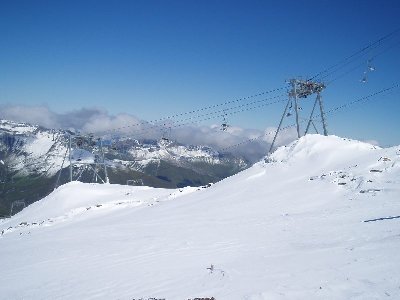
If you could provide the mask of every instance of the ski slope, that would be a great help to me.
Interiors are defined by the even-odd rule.
[[[221,299],[400,299],[400,146],[384,149],[365,143],[331,136],[308,135],[285,147],[281,147],[263,161],[240,173],[208,187],[171,190],[142,187],[72,183],[63,186],[44,199],[30,206],[12,218],[0,222],[0,299],[193,299],[197,297]]]

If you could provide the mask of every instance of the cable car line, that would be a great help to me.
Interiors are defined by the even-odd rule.
[[[343,64],[347,64],[349,60],[351,60],[359,55],[370,49],[372,49],[379,46],[381,42],[382,42],[394,36],[400,32],[400,28],[397,28],[397,29],[387,34],[382,37],[359,50],[335,64],[318,73],[307,80],[313,80],[319,77],[323,74],[328,72],[337,67]],[[322,77],[325,78],[326,76]]]
[[[362,62],[350,69],[343,73],[339,75],[333,79],[327,82],[326,83],[327,86],[341,78],[362,67],[365,65],[365,62]],[[400,45],[400,41],[398,41],[395,43],[390,45],[381,51],[370,58],[370,60],[373,60],[378,57],[395,47],[399,46]]]
[[[228,111],[238,108],[249,105],[243,105],[224,110],[226,111],[226,116],[235,115],[242,112],[250,111],[256,109],[261,108],[278,103],[287,101],[287,98],[283,98],[281,94],[279,99],[275,101],[265,103],[260,105],[247,107],[247,108],[234,111]],[[211,120],[221,116],[221,112],[220,111],[209,114],[204,118],[197,120],[196,118],[188,119],[188,122],[182,123],[175,123],[169,124],[168,129],[169,130],[195,124],[205,121]],[[146,125],[162,133],[166,130],[166,124],[161,125],[148,123]],[[137,134],[149,129],[144,128],[135,132]],[[256,101],[252,104],[257,103]],[[258,101],[259,102],[262,100]]]
[[[178,122],[183,122],[199,118],[206,116],[218,114],[219,115],[223,114],[227,111],[243,107],[251,106],[251,105],[273,99],[282,99],[282,97],[285,97],[286,99],[287,95],[285,94],[281,94],[276,96],[259,100],[233,107],[226,108],[208,113],[192,117],[191,117],[184,119],[176,121]],[[277,103],[279,102],[274,101],[270,103],[273,104]]]
[[[357,99],[346,103],[342,105],[331,109],[325,112],[327,114],[333,114],[340,110],[348,108],[350,106],[354,105],[363,101],[367,101],[374,97],[378,95],[395,89],[400,87],[400,83],[397,83],[389,87],[363,97]],[[239,143],[228,146],[220,149],[221,152],[231,149],[250,142],[258,140],[266,136],[268,136],[276,133],[276,131],[271,131],[267,133],[254,138],[248,139]],[[298,125],[296,124],[292,124],[287,126],[280,129],[280,131],[285,130],[296,127]],[[318,118],[321,115],[316,115],[313,119],[313,121],[319,121]],[[300,123],[303,123],[307,120],[301,120]]]
[[[237,99],[224,102],[189,111],[175,114],[150,121],[141,121],[128,125],[114,128],[106,130],[100,133],[104,134],[115,132],[122,129],[143,125],[148,125],[153,124],[167,120],[178,118],[187,115],[195,114],[200,112],[230,104],[246,100],[285,89],[287,87],[281,87],[274,89],[270,90]],[[385,35],[374,42],[366,46],[347,57],[335,64],[318,73],[308,80],[311,80],[321,76],[321,80],[322,79],[326,78],[337,72],[344,67],[351,63],[353,59],[359,59],[358,55],[364,55],[364,52],[381,46],[381,43],[385,41],[390,39],[400,32],[400,27],[390,33]],[[324,73],[330,72],[327,74]],[[326,74],[323,76],[320,75]]]
[[[104,134],[105,134],[113,132],[130,127],[140,126],[141,125],[148,124],[152,124],[179,117],[200,112],[211,109],[219,107],[226,105],[243,101],[260,96],[278,91],[286,89],[286,87],[279,87],[281,88],[277,88],[248,96],[228,101],[221,103],[215,104],[201,108],[190,111],[179,113],[169,116],[156,119],[149,121],[139,121],[139,122],[124,126],[118,127],[111,129],[100,132]]]
[[[205,114],[194,116],[184,119],[175,121],[170,127],[180,127],[189,124],[197,123],[203,121],[214,119],[216,114],[219,118],[224,111],[229,111],[240,108],[244,107],[248,107],[250,106],[250,109],[244,110],[240,110],[239,112],[246,111],[267,106],[273,104],[278,103],[283,101],[276,101],[268,102],[262,105],[258,105],[253,108],[251,108],[253,105],[261,102],[265,102],[269,100],[276,99],[283,99],[281,98],[287,95],[281,94],[276,96],[263,99],[239,105],[234,107],[226,108],[222,110],[213,111]],[[163,125],[155,123],[157,121],[143,121],[139,124],[135,124],[123,126],[116,128],[111,131],[133,128],[139,125],[144,125],[148,128],[143,128],[136,131],[135,133],[140,133],[148,129],[149,127],[160,131],[165,131],[165,122]],[[182,124],[180,122],[184,122],[198,119],[203,117],[207,117],[195,122],[189,122]],[[106,131],[102,131],[102,135],[105,135]],[[163,120],[159,119],[158,122],[167,120]],[[233,114],[239,113],[237,111]],[[208,118],[207,116],[212,116]]]

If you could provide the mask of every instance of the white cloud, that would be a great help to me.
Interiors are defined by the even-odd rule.
[[[22,106],[20,105],[12,106],[5,105],[0,107],[1,111],[1,118],[11,120],[18,122],[25,122],[33,124],[51,128],[56,127],[57,119],[56,115],[52,112],[45,106]]]

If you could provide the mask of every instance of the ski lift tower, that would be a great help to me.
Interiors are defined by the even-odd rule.
[[[107,168],[104,155],[102,140],[99,138],[95,139],[92,134],[87,135],[69,135],[68,145],[69,161],[69,177],[70,181],[79,181],[86,170],[89,175],[92,174],[91,182],[96,182],[109,183]]]
[[[300,112],[299,101],[305,99],[309,96],[316,94],[316,97],[310,116],[309,115],[307,126],[304,135],[308,134],[311,124],[318,133],[318,131],[313,120],[315,121],[314,114],[317,104],[319,104],[320,114],[318,117],[320,117],[322,122],[324,135],[326,136],[328,135],[325,116],[322,99],[321,92],[326,88],[325,84],[309,80],[295,79],[289,80],[290,88],[288,92],[289,99],[286,105],[279,124],[270,148],[268,153],[271,153],[278,135],[281,129],[284,118],[292,116],[291,111],[294,104],[294,110],[296,122],[297,132],[298,139],[301,137],[300,126]]]
[[[22,209],[21,210],[25,208],[26,206],[25,200],[15,200],[17,201],[13,201],[10,209],[10,218],[13,214],[14,208],[18,206],[22,207]]]

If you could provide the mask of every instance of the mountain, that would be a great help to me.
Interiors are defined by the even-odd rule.
[[[73,182],[62,186],[45,198],[31,205],[10,219],[0,221],[0,277],[1,297],[5,299],[199,299],[235,300],[240,299],[398,299],[400,274],[396,258],[400,250],[399,228],[400,170],[400,146],[384,149],[365,143],[332,136],[307,135],[287,146],[278,149],[264,160],[241,172],[210,186],[168,189],[108,184],[102,185]]]
[[[38,126],[4,120],[0,120],[0,215],[7,215],[10,211],[11,203],[20,200],[25,201],[27,205],[39,200],[52,191],[56,185],[61,166],[63,166],[60,178],[59,185],[69,181],[69,171],[68,136],[72,133],[73,140],[84,139],[80,146],[73,144],[71,158],[72,162],[79,163],[73,167],[74,180],[79,177],[80,182],[93,182],[93,172],[87,165],[79,164],[84,162],[82,155],[87,159],[94,159],[95,152],[99,150],[99,142],[91,135],[82,136],[69,131],[49,129]],[[249,162],[244,157],[237,157],[227,153],[222,154],[209,147],[203,146],[184,145],[164,139],[159,141],[149,140],[141,141],[131,138],[120,138],[103,141],[103,149],[108,169],[108,175],[111,183],[126,184],[128,179],[137,184],[156,187],[171,188],[189,186],[199,186],[215,182],[232,175],[250,166]],[[84,143],[91,140],[90,144]]]

